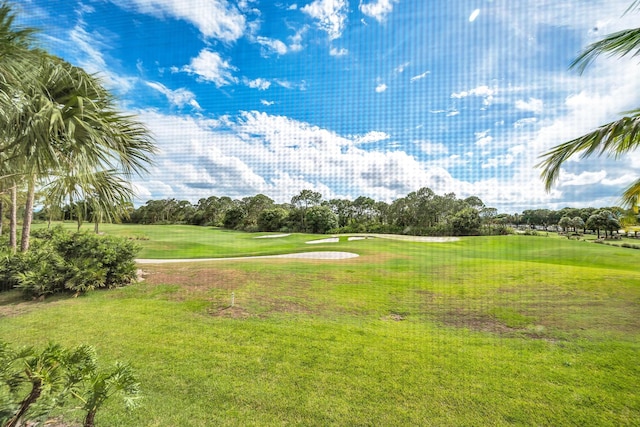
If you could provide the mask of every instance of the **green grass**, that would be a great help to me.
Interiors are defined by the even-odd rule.
[[[129,360],[135,366],[145,393],[142,408],[128,415],[113,401],[98,417],[98,425],[137,426],[294,425],[635,425],[640,417],[640,274],[637,270],[640,251],[548,237],[518,236],[466,238],[454,243],[415,243],[380,239],[305,246],[304,242],[323,236],[295,235],[279,239],[253,239],[257,235],[185,226],[109,226],[104,231],[131,237],[142,235],[143,257],[208,257],[324,250],[352,251],[362,256],[337,262],[305,260],[242,260],[148,266],[145,283],[77,298],[56,297],[43,302],[22,302],[13,294],[0,294],[0,338],[18,344],[42,345],[51,340],[69,345],[92,343],[102,361]],[[236,306],[229,307],[232,291]]]

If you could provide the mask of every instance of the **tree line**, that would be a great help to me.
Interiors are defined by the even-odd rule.
[[[428,188],[422,188],[390,203],[362,196],[353,200],[337,198],[324,199],[321,193],[306,189],[292,197],[290,202],[279,204],[264,194],[234,200],[228,196],[201,198],[195,205],[185,200],[170,199],[150,200],[138,208],[132,210],[125,222],[141,224],[186,224],[221,227],[238,230],[250,231],[309,232],[316,233],[339,232],[380,232],[422,235],[468,235],[499,232],[500,225],[496,208],[487,207],[478,197],[459,198],[453,193],[439,195]]]
[[[590,207],[582,208],[566,207],[558,210],[546,209],[533,209],[514,214],[500,213],[495,208],[489,207],[478,197],[457,198],[454,193],[439,195],[428,188],[422,188],[390,203],[362,196],[353,200],[340,198],[324,199],[320,193],[312,190],[303,190],[288,202],[279,204],[264,194],[237,199],[226,196],[213,196],[199,199],[197,203],[171,198],[149,201],[137,208],[130,207],[128,217],[123,219],[124,223],[145,224],[184,224],[219,227],[250,232],[302,232],[325,233],[331,232],[360,233],[368,232],[425,235],[456,235],[503,234],[509,232],[509,227],[518,227],[524,229],[557,229],[561,231],[610,233],[639,224],[637,212],[618,207],[598,208]],[[64,206],[53,219],[76,220],[74,214],[77,210],[71,206]],[[52,219],[46,209],[37,214],[40,220]]]

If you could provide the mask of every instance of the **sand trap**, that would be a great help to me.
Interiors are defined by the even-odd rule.
[[[373,237],[359,236],[352,236],[347,238],[348,241],[353,241],[364,240],[372,238]]]
[[[458,237],[441,237],[419,236],[402,235],[388,234],[367,234],[363,237],[367,238],[381,238],[398,240],[416,242],[442,243],[459,241],[461,239]],[[364,236],[357,236],[362,237]]]
[[[292,235],[289,233],[285,234],[281,234],[269,235],[258,236],[253,238],[259,239],[270,238],[279,238],[286,237]]]
[[[339,238],[337,237],[331,237],[333,238],[329,238],[318,240],[308,241],[304,243],[308,244],[312,244],[331,243],[335,243],[339,242]]]
[[[138,259],[135,261],[139,264],[153,264],[176,263],[196,262],[215,261],[244,260],[267,259],[281,258],[302,259],[327,260],[337,260],[354,258],[359,256],[358,254],[347,252],[323,251],[321,252],[307,252],[287,254],[263,256],[238,257],[222,258],[209,258],[187,259]]]

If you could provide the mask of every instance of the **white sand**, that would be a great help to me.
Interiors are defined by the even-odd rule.
[[[154,264],[177,263],[216,261],[243,260],[262,259],[287,258],[300,259],[329,260],[338,260],[358,257],[358,254],[347,252],[324,251],[320,252],[307,252],[287,254],[277,255],[244,257],[218,258],[179,259],[138,259],[135,261],[139,264]]]
[[[270,238],[279,238],[286,237],[291,235],[289,232],[288,234],[284,234],[266,235],[261,236],[253,237],[257,239]]]
[[[318,240],[308,241],[304,243],[308,244],[312,244],[331,243],[335,243],[339,242],[339,237],[331,237],[333,238],[329,238]]]
[[[461,240],[459,237],[441,237],[419,236],[402,235],[388,234],[367,234],[363,236],[365,237],[369,237],[391,239],[396,240],[419,242],[442,243],[449,242],[453,242]],[[362,237],[360,234],[359,237]]]

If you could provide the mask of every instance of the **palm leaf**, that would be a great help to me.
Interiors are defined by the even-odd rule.
[[[627,206],[637,206],[640,199],[640,179],[639,179],[626,189],[622,196],[622,203]]]
[[[634,57],[640,55],[640,27],[633,29],[628,29],[613,33],[601,40],[591,44],[571,63],[570,68],[576,68],[579,73],[583,73],[586,68],[601,54],[606,54],[609,56],[614,56],[623,57],[630,54]]]
[[[535,166],[543,168],[541,174],[547,191],[549,191],[558,178],[562,164],[575,154],[580,154],[581,158],[587,157],[593,154],[617,157],[634,149],[640,145],[640,110],[632,111],[630,115],[602,126],[594,131],[573,140],[558,145],[548,152],[542,155],[543,161]]]

